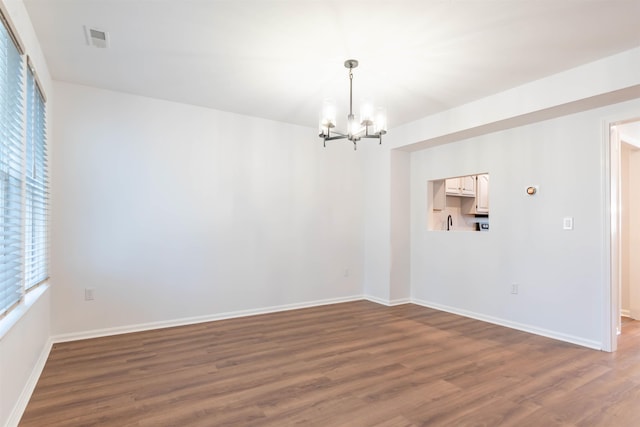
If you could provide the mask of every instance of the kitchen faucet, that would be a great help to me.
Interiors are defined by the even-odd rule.
[[[450,230],[453,225],[452,216],[450,215],[448,215],[447,220],[447,231],[451,231]]]

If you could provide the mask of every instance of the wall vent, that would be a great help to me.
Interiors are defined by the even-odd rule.
[[[85,37],[87,45],[98,48],[109,48],[109,37],[108,32],[95,28],[84,26],[85,33]]]

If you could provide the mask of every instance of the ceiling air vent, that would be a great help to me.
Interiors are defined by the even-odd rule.
[[[98,48],[109,48],[109,37],[107,32],[102,30],[85,26],[84,25],[85,35],[87,45],[92,46]]]

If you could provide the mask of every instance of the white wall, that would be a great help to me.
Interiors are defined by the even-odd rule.
[[[363,238],[363,199],[359,155],[347,144],[334,144],[325,148],[311,129],[185,105],[63,83],[56,83],[57,119],[53,224],[53,274],[57,281],[53,291],[53,334],[62,335],[275,307],[362,296]],[[95,301],[84,301],[84,288],[95,288]]]
[[[621,286],[620,295],[621,314],[640,320],[640,122],[636,116],[633,121],[615,125],[617,133],[621,142],[620,155],[621,159],[620,166],[621,220],[620,276]]]
[[[35,386],[50,349],[50,288],[43,288],[32,292],[39,293],[45,291],[37,298],[31,298],[33,302],[20,318],[0,340],[0,426],[17,425],[22,413]]]
[[[533,123],[538,121],[634,99],[640,97],[640,46],[548,77],[531,82],[407,124],[393,129],[386,138],[391,147],[416,150],[501,130]]]
[[[627,170],[627,181],[622,183],[622,191],[626,192],[622,195],[623,211],[623,217],[621,234],[622,246],[622,270],[621,275],[623,296],[627,296],[627,307],[623,303],[622,308],[627,308],[633,319],[640,319],[640,151],[638,147],[628,145],[626,150]]]
[[[390,230],[391,258],[390,262],[389,303],[394,304],[409,302],[411,292],[410,265],[411,218],[408,207],[410,203],[410,183],[411,157],[410,153],[392,149],[390,153]]]
[[[591,231],[601,236],[593,248],[581,249],[589,257],[598,252],[599,277],[588,279],[591,287],[597,279],[599,289],[592,288],[585,301],[570,301],[562,307],[567,313],[583,313],[597,306],[597,313],[590,312],[589,325],[574,325],[582,320],[571,320],[569,326],[564,325],[564,317],[545,319],[533,309],[520,314],[511,305],[501,309],[502,300],[489,299],[483,294],[475,304],[477,313],[465,308],[470,295],[463,290],[434,301],[439,307],[591,346],[605,349],[612,347],[611,315],[609,272],[604,260],[609,246],[604,227],[607,215],[603,204],[607,194],[605,174],[608,162],[604,149],[604,131],[601,126],[605,120],[622,120],[638,116],[640,93],[640,48],[636,48],[431,116],[392,129],[386,137],[386,151],[371,152],[365,167],[365,202],[367,215],[365,219],[365,293],[382,302],[393,303],[391,296],[397,284],[392,281],[389,273],[398,262],[393,256],[403,253],[410,254],[410,260],[400,260],[403,265],[411,265],[411,299],[432,297],[422,292],[424,284],[419,281],[428,275],[422,258],[428,254],[415,252],[413,227],[410,252],[398,249],[398,243],[403,240],[390,225],[389,211],[399,212],[411,206],[391,206],[401,198],[392,199],[393,192],[402,191],[390,177],[393,161],[392,150],[413,151],[434,147],[430,153],[446,153],[445,157],[433,161],[427,174],[433,179],[492,171],[484,166],[482,159],[489,155],[498,169],[510,170],[515,161],[523,161],[517,154],[510,154],[513,146],[492,146],[479,151],[474,143],[486,143],[486,136],[510,129],[520,140],[557,141],[562,134],[574,137],[562,124],[556,130],[527,126],[560,117],[586,117],[579,114],[602,114],[589,120],[589,155],[590,171],[592,184],[596,182],[598,204],[590,207],[600,209],[587,223],[598,228]],[[503,264],[495,266],[490,250],[483,253],[488,262],[484,268],[503,269],[505,276],[523,277],[530,268],[527,257],[536,247],[523,252],[507,253]],[[438,275],[437,268],[428,279],[437,282],[475,276],[473,269],[463,268],[457,277]],[[538,161],[536,173],[544,177],[546,168],[551,167],[551,178],[561,173],[555,171],[554,157],[549,153],[550,161]],[[573,159],[563,165],[565,173],[570,176],[584,167]],[[559,203],[568,209],[564,216],[582,207],[570,198]],[[560,234],[547,243],[551,248],[567,246],[564,235]],[[567,265],[561,275],[567,277],[584,275],[574,265]],[[448,254],[432,251],[426,265],[444,260]],[[426,189],[412,191],[411,204],[416,204],[415,197],[426,198]],[[494,184],[492,175],[491,205],[493,212],[497,208],[494,204],[495,189],[505,184]],[[467,252],[465,241],[449,242],[463,254]],[[417,216],[426,221],[426,215],[412,210],[412,224]],[[505,249],[497,245],[496,254],[502,255]],[[525,210],[524,222],[533,215]],[[514,226],[514,237],[523,232]],[[466,239],[462,233],[453,233],[460,239]],[[509,317],[495,318],[505,311]],[[587,203],[596,203],[590,194]],[[545,203],[545,210],[554,207]],[[567,142],[560,142],[560,147],[566,146]],[[456,150],[455,156],[447,150]],[[549,146],[540,142],[547,151]],[[494,228],[494,216],[490,225]],[[442,144],[454,143],[451,147]],[[573,310],[578,303],[583,305]]]
[[[366,159],[365,172],[365,203],[367,215],[365,219],[365,293],[382,302],[392,303],[390,296],[394,284],[390,282],[391,253],[400,254],[397,245],[400,239],[393,235],[390,224],[391,194],[396,191],[402,191],[391,178],[392,150],[413,151],[457,141],[506,129],[514,128],[560,116],[588,110],[640,97],[640,47],[529,83],[392,129],[385,138],[384,150],[371,151]],[[457,171],[443,176],[460,176],[465,174],[464,168],[456,167]],[[392,208],[403,210],[409,210],[409,205]],[[408,261],[404,259],[403,264],[408,266]],[[397,247],[392,248],[392,239]]]
[[[602,128],[603,119],[640,108],[638,100],[529,125],[412,153],[411,171],[412,259],[412,298],[424,303],[562,338],[598,348],[602,341],[602,250],[604,246],[602,178],[603,147]],[[443,233],[427,230],[427,182],[432,179],[473,173],[479,171],[490,172],[491,228],[488,233]],[[562,230],[563,217],[574,217],[574,231]],[[539,184],[539,192],[534,196],[525,195],[525,187]],[[510,294],[513,283],[519,285],[519,295]]]
[[[620,288],[620,306],[622,315],[627,316],[631,316],[630,285],[630,279],[629,275],[630,267],[629,259],[630,253],[630,247],[629,242],[631,235],[629,232],[630,217],[629,206],[630,197],[629,160],[633,146],[622,142],[620,150],[620,184],[621,206],[620,261],[620,280],[621,284]]]
[[[629,238],[629,278],[633,294],[631,294],[633,299],[633,310],[634,318],[640,318],[640,150],[636,150],[631,155],[629,161],[629,178],[632,183],[629,196],[629,214],[630,218],[628,234]]]
[[[364,294],[374,300],[385,303],[391,300],[389,283],[391,271],[390,260],[391,251],[390,244],[391,232],[390,225],[391,211],[389,203],[391,188],[390,150],[385,146],[359,144],[363,146],[358,151],[363,153],[363,169],[365,177],[364,194],[365,215],[363,219],[365,227],[364,245],[365,257]]]
[[[409,301],[411,284],[410,279],[410,217],[409,213],[410,153],[391,149],[392,144],[384,142],[382,147],[377,145],[365,146],[363,159],[364,163],[363,170],[365,177],[365,235],[364,239],[365,259],[364,293],[369,299],[383,304],[392,305]]]
[[[22,304],[4,319],[0,319],[0,341],[0,425],[13,425],[17,423],[42,367],[50,346],[50,324],[49,320],[50,302],[48,290],[43,288],[37,291],[38,299],[33,292],[28,304]],[[51,134],[54,124],[54,99],[51,80],[45,59],[25,8],[21,0],[0,0],[0,7],[11,22],[35,68],[40,82],[47,97],[47,122],[49,151],[55,146]]]

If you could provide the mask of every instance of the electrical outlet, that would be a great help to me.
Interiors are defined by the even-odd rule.
[[[511,294],[518,294],[519,289],[518,288],[518,284],[512,284],[511,287]]]
[[[573,230],[573,217],[567,217],[563,218],[563,229],[566,230]]]
[[[94,295],[95,289],[93,288],[85,288],[85,301],[90,301],[94,300]]]

